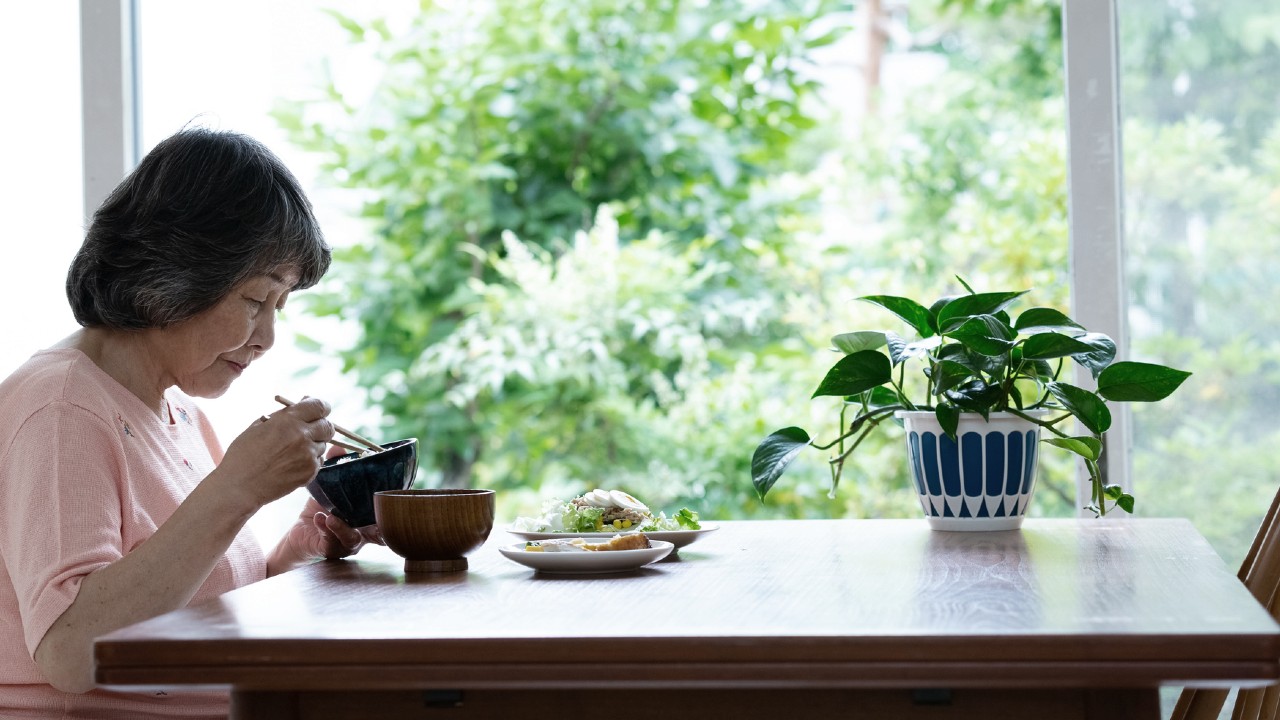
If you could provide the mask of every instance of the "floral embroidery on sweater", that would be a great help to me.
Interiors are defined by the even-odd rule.
[[[176,406],[176,410],[181,420],[187,424],[191,426],[192,421],[186,409],[180,406]]]
[[[124,419],[120,413],[117,413],[115,420],[121,425],[124,436],[133,437],[134,435],[128,423]]]

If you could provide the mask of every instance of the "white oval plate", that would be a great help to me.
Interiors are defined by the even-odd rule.
[[[632,550],[570,552],[529,552],[524,549],[525,543],[520,543],[499,547],[499,552],[515,562],[542,572],[553,573],[594,574],[620,572],[637,569],[645,565],[658,561],[673,551],[673,543],[662,541],[651,541],[652,547]]]
[[[703,522],[700,530],[651,531],[644,534],[652,541],[660,541],[672,543],[675,548],[680,548],[693,542],[704,534],[718,529],[717,525]],[[637,531],[632,530],[605,532],[577,533],[561,532],[538,532],[514,530],[509,525],[506,531],[511,534],[526,540],[542,540],[572,537],[595,538],[610,538],[619,534],[626,534]]]

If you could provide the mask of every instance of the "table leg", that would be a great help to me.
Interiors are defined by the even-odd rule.
[[[1140,719],[1159,720],[1160,716],[1159,690],[1152,689],[1115,689],[1086,691],[1085,696],[1085,717],[1089,720],[1119,720]]]
[[[301,720],[299,704],[300,693],[290,692],[253,692],[235,690],[231,691],[231,704],[229,720]]]

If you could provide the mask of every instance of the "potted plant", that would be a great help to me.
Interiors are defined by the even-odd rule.
[[[780,429],[759,442],[752,460],[752,480],[761,501],[800,451],[809,446],[830,451],[831,491],[836,491],[845,462],[876,427],[892,419],[904,424],[912,473],[923,511],[934,529],[1008,529],[1020,526],[1033,490],[1041,431],[1051,435],[1042,441],[1081,456],[1093,484],[1089,508],[1100,517],[1116,507],[1131,513],[1135,499],[1116,485],[1104,484],[1099,464],[1112,420],[1108,402],[1156,402],[1172,394],[1191,373],[1160,365],[1116,360],[1116,344],[1105,334],[1090,332],[1056,309],[1032,306],[1013,319],[1006,309],[1029,291],[976,293],[958,277],[968,294],[942,297],[927,307],[909,298],[880,295],[859,298],[898,315],[919,337],[909,340],[888,329],[838,334],[831,342],[843,356],[831,367],[811,397],[840,396],[838,435],[821,444],[798,426]],[[1098,389],[1093,392],[1058,379],[1069,360],[1090,370]],[[1075,435],[1063,421],[1075,419],[1087,434]],[[915,365],[923,372],[908,374],[908,365]]]

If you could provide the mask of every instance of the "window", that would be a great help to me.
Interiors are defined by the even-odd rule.
[[[4,68],[5,111],[0,114],[0,130],[5,138],[5,171],[0,183],[5,228],[0,242],[7,270],[6,281],[0,284],[0,305],[8,309],[3,341],[0,345],[0,378],[14,370],[37,350],[58,341],[75,327],[63,290],[66,269],[81,240],[82,194],[79,49],[79,16],[76,3],[31,3],[7,9],[6,26],[11,29],[0,48],[0,63]]]
[[[1280,165],[1280,108],[1275,99],[1274,78],[1280,77],[1280,16],[1270,4],[1241,1],[1182,0],[1177,2],[1118,2],[1124,145],[1124,253],[1131,346],[1142,357],[1192,370],[1196,375],[1159,409],[1134,408],[1134,478],[1146,503],[1144,515],[1189,517],[1231,565],[1239,564],[1280,480],[1274,449],[1278,439],[1274,414],[1280,353],[1274,340],[1280,317]]]
[[[1126,4],[1119,18],[1124,117],[1124,277],[1117,263],[1104,283],[1117,289],[1113,297],[1078,277],[1073,295],[1099,312],[1125,318],[1133,334],[1129,355],[1192,369],[1197,375],[1174,399],[1188,414],[1134,412],[1134,463],[1140,513],[1200,516],[1207,510],[1238,508],[1226,525],[1253,528],[1240,512],[1260,513],[1270,492],[1266,468],[1235,466],[1210,457],[1205,438],[1251,438],[1229,456],[1247,457],[1264,447],[1266,423],[1258,419],[1267,384],[1230,383],[1205,368],[1210,349],[1254,379],[1268,368],[1265,348],[1239,346],[1237,337],[1265,337],[1268,240],[1275,235],[1274,198],[1262,190],[1275,186],[1276,153],[1264,88],[1252,86],[1275,72],[1276,34],[1263,12],[1241,2],[1209,9],[1191,2]],[[334,244],[369,230],[350,218],[361,197],[333,187],[316,157],[297,151],[270,114],[280,99],[296,100],[317,92],[319,73],[327,71],[352,99],[377,72],[371,58],[346,44],[346,34],[328,14],[301,0],[264,6],[244,0],[217,10],[141,0],[141,151],[190,121],[232,128],[260,137],[278,152],[308,187]],[[1030,142],[1020,147],[983,138],[992,101],[1020,103],[994,70],[991,85],[969,96],[976,132],[947,141],[973,142],[981,160],[1037,158],[1045,187],[989,185],[991,196],[1009,200],[1002,213],[945,215],[940,225],[922,203],[916,228],[960,239],[971,263],[988,268],[1006,249],[1018,249],[1021,231],[1041,232],[1050,246],[1062,214],[1052,206],[1062,142],[1060,83],[1021,118],[1037,128],[1034,137],[1013,124],[994,133]],[[902,96],[881,95],[868,105],[886,116],[910,102],[927,102],[920,77],[949,78],[941,58],[949,53],[961,65],[980,57],[956,42],[954,18],[917,16],[909,3],[886,3],[889,53],[882,58],[884,84],[902,83]],[[1038,47],[1040,62],[1026,75],[1052,85],[1061,69],[1043,48],[1054,47],[1054,13],[1036,5],[986,38],[968,38],[994,62],[1025,63]],[[262,399],[287,390],[276,384],[315,357],[292,352],[284,338],[258,378],[245,378],[213,412],[228,433],[263,411]],[[1066,298],[1068,257],[1063,247],[1051,262],[1026,256],[1022,280]],[[1092,39],[1108,48],[1112,2],[1079,2],[1085,20],[1068,29],[1079,45]],[[842,198],[834,197],[823,220],[832,226],[864,220],[904,197],[856,198],[858,212],[841,214]],[[920,162],[909,142],[877,160],[916,172],[950,173],[954,168]],[[822,74],[847,86],[865,48],[858,47],[850,64],[848,48],[834,49]],[[930,286],[951,273],[918,257],[916,264],[897,266],[900,273]],[[1156,484],[1193,460],[1212,486]],[[293,387],[315,381],[328,395],[352,390],[332,366]],[[1199,428],[1193,418],[1233,415],[1242,423],[1236,430]],[[1226,413],[1214,393],[1244,392],[1258,404],[1237,403]],[[1201,529],[1230,552],[1240,542],[1202,523]],[[887,245],[868,233],[858,251],[875,254]],[[361,17],[361,3],[330,3],[352,17]],[[876,278],[851,276],[849,297]],[[418,11],[411,2],[389,7],[406,19]],[[836,157],[824,170],[838,176],[849,157]],[[311,332],[311,318],[290,317],[289,325]],[[1180,450],[1167,462],[1154,452],[1164,444]],[[354,397],[345,419],[362,410],[367,403]],[[866,100],[850,91],[845,111]],[[974,173],[975,187],[1000,173]],[[1243,255],[1255,260],[1240,270],[1231,263]],[[1195,176],[1212,182],[1178,184],[1171,181]],[[842,318],[828,317],[814,323],[838,327]],[[195,24],[207,30],[197,35],[180,31]],[[939,109],[966,115],[964,105]],[[524,468],[506,465],[497,472],[522,472]],[[1049,198],[1026,217],[1017,214]],[[1018,92],[1040,93],[1037,85]]]

